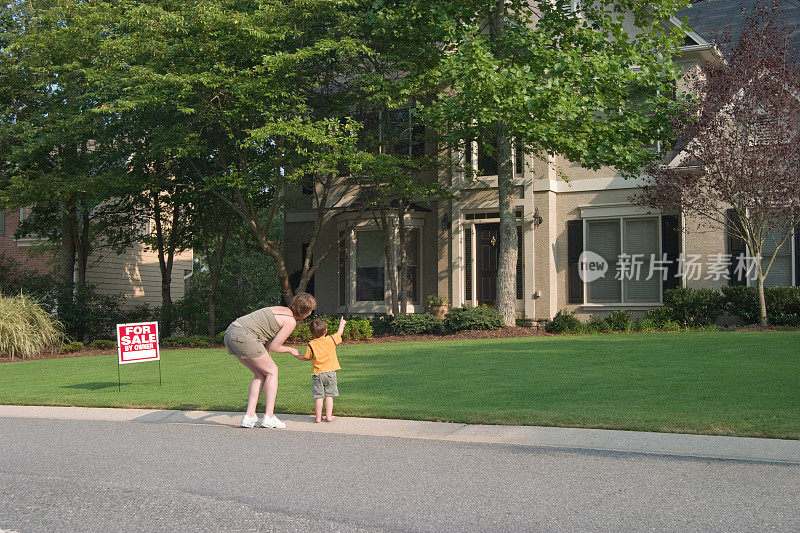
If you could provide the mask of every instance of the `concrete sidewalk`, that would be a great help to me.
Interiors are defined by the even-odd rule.
[[[278,414],[287,424],[287,430],[342,434],[351,434],[527,446],[656,454],[677,456],[791,463],[800,463],[800,441],[736,437],[589,429],[524,426],[477,425],[435,422],[348,417],[337,417],[333,423],[315,423],[313,416]],[[0,405],[0,417],[35,418],[153,423],[159,424],[172,423],[206,424],[238,428],[242,413],[193,411]]]

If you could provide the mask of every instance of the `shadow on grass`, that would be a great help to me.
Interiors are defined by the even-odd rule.
[[[112,387],[116,388],[121,385],[128,385],[131,383],[125,382],[119,384],[116,382],[89,382],[87,383],[76,384],[63,386],[62,388],[78,389],[85,390],[98,390]]]

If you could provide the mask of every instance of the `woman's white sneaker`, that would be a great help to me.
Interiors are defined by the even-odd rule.
[[[247,428],[253,428],[256,424],[258,420],[258,416],[254,416],[250,417],[245,414],[242,418],[241,422],[240,427]]]
[[[278,419],[276,416],[268,417],[265,416],[261,424],[261,427],[267,428],[282,429],[286,428],[286,424]]]

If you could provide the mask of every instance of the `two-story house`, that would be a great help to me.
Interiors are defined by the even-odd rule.
[[[625,179],[611,167],[594,172],[557,156],[548,160],[516,154],[515,162],[519,257],[516,284],[518,315],[533,319],[550,319],[561,309],[573,310],[583,316],[618,309],[642,311],[661,304],[664,290],[673,287],[716,287],[738,281],[714,275],[686,276],[677,268],[680,254],[695,256],[700,263],[708,263],[722,254],[740,254],[736,241],[721,231],[693,231],[696,225],[679,213],[665,213],[637,205],[630,199],[648,178]],[[413,279],[409,311],[422,312],[427,295],[446,297],[452,306],[492,304],[495,298],[499,222],[496,165],[473,145],[450,157],[474,164],[478,178],[466,180],[458,165],[439,171],[438,180],[457,193],[458,199],[433,202],[428,209],[413,210],[406,219],[409,234],[408,257]],[[339,243],[337,256],[321,265],[315,274],[315,292],[321,313],[386,313],[385,261],[381,237],[370,220],[361,221],[349,232],[344,213],[323,227],[322,241]],[[674,22],[687,16],[689,25],[677,62],[685,74],[710,61],[722,61],[726,50],[716,50],[714,43],[729,23],[735,31],[745,20],[739,0],[706,0],[680,12]],[[585,250],[604,258],[613,272],[619,254],[638,254],[646,258],[667,256],[667,275],[629,279],[609,277],[589,282],[578,275],[578,259]],[[288,271],[299,270],[315,215],[312,209],[291,209],[284,217]],[[790,246],[784,248],[766,284],[800,286],[800,235],[795,235]],[[800,5],[786,3],[783,8],[787,24],[800,28]],[[791,46],[800,51],[800,29],[791,35]],[[686,79],[678,81],[678,90],[687,90]],[[644,272],[651,267],[645,259]],[[676,154],[664,154],[666,161]]]

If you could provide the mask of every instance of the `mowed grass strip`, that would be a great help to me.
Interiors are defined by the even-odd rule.
[[[540,425],[789,438],[800,439],[800,332],[741,332],[737,333],[668,333],[366,344],[340,346],[339,398],[335,401],[335,414],[343,415],[491,424]],[[159,386],[158,363],[149,362],[121,366],[121,393],[117,389],[117,356],[96,356],[0,364],[0,403],[243,411],[250,372],[221,349],[164,350],[162,354],[163,385]],[[280,370],[277,412],[312,413],[310,366],[287,355],[275,355]]]

